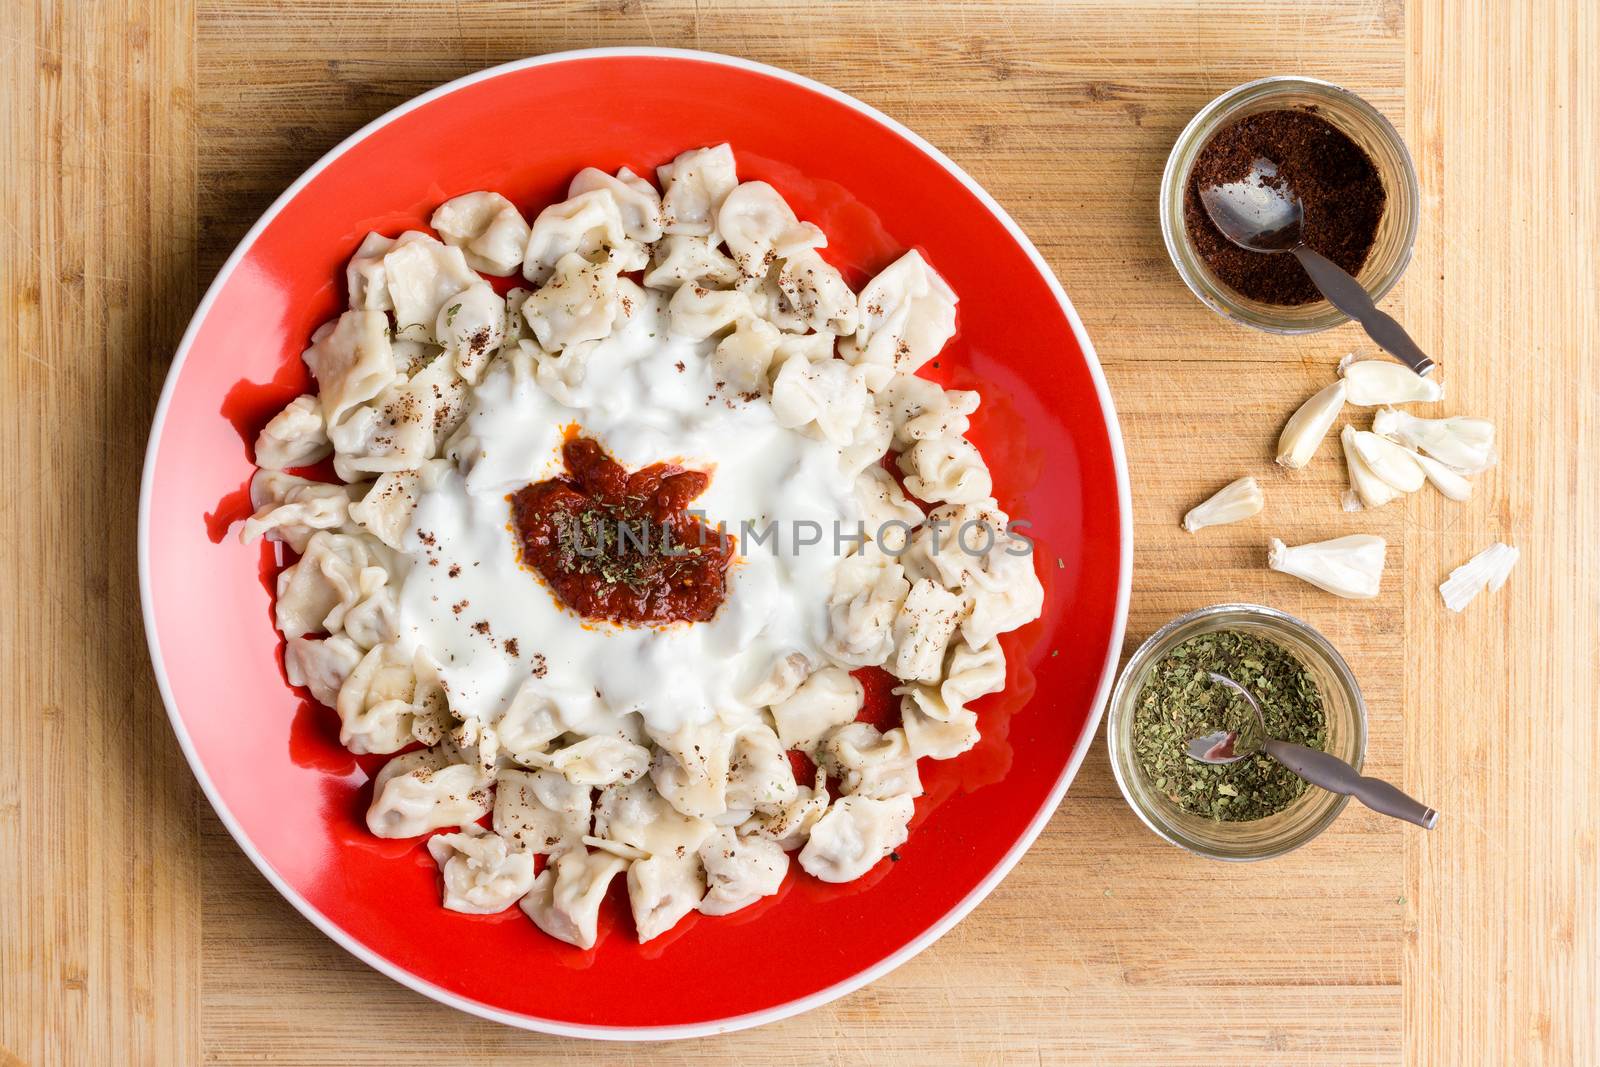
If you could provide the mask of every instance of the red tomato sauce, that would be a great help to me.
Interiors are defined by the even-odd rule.
[[[573,435],[562,446],[566,473],[525,487],[510,495],[513,529],[519,541],[521,563],[538,571],[562,603],[586,619],[644,626],[710,621],[726,596],[726,573],[734,554],[734,539],[687,513],[687,507],[709,485],[709,474],[661,462],[630,473],[591,438]]]

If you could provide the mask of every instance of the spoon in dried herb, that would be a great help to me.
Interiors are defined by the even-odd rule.
[[[1346,762],[1329,753],[1268,737],[1261,707],[1249,691],[1225,675],[1209,672],[1213,681],[1236,692],[1254,712],[1261,738],[1244,737],[1242,731],[1225,730],[1191,739],[1185,748],[1189,757],[1200,762],[1215,765],[1231,764],[1261,751],[1307,781],[1335,793],[1353,796],[1372,810],[1431,830],[1437,823],[1439,813],[1405,794],[1395,786],[1379,779],[1362,775]],[[1238,748],[1242,737],[1246,742],[1244,750]]]

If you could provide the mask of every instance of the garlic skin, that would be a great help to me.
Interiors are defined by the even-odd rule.
[[[1409,450],[1386,438],[1369,431],[1356,431],[1351,438],[1358,456],[1371,472],[1399,491],[1407,493],[1420,489],[1426,481],[1425,472]]]
[[[1292,575],[1335,595],[1350,599],[1372,599],[1378,595],[1386,556],[1386,541],[1374,535],[1358,534],[1289,548],[1277,537],[1269,541],[1268,565],[1270,569]]]
[[[1453,468],[1432,458],[1417,452],[1410,452],[1412,457],[1422,469],[1428,481],[1443,495],[1452,500],[1463,501],[1470,499],[1472,492],[1472,484],[1466,477]]]
[[[1412,402],[1434,402],[1442,398],[1443,388],[1440,382],[1431,377],[1423,378],[1403,365],[1384,359],[1370,359],[1341,364],[1341,373],[1347,385],[1346,399],[1352,405],[1365,407]]]
[[[1425,452],[1441,462],[1468,474],[1480,472],[1496,464],[1497,458],[1494,445],[1495,427],[1488,419],[1464,416],[1435,419],[1419,418],[1408,413],[1387,408],[1374,415],[1373,431],[1416,450]]]
[[[1303,403],[1290,418],[1280,434],[1276,462],[1286,468],[1297,469],[1305,467],[1310,461],[1337,418],[1345,403],[1347,386],[1342,377],[1318,392]]]
[[[1367,466],[1358,453],[1354,441],[1356,431],[1353,426],[1346,425],[1341,432],[1341,444],[1345,455],[1350,483],[1362,506],[1369,509],[1379,508],[1400,495],[1400,491],[1381,479]]]
[[[1182,527],[1192,534],[1206,527],[1222,525],[1237,522],[1260,513],[1264,506],[1264,494],[1253,476],[1246,476],[1231,483],[1206,500],[1189,511],[1183,520]]]
[[[1459,613],[1482,591],[1496,592],[1503,586],[1511,570],[1520,559],[1520,550],[1497,541],[1488,548],[1453,570],[1439,588],[1444,603],[1449,610]]]

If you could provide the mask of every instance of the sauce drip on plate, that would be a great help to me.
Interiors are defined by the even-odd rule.
[[[571,434],[562,449],[566,472],[511,493],[512,528],[519,541],[521,563],[537,571],[564,605],[589,620],[641,626],[710,621],[726,596],[726,572],[733,556],[733,539],[688,513],[687,506],[709,486],[710,474],[662,462],[629,472],[592,439]]]

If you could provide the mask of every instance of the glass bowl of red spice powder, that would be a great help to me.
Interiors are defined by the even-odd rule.
[[[1326,186],[1311,180],[1295,182],[1306,209],[1306,242],[1349,270],[1377,302],[1393,288],[1410,260],[1419,220],[1419,191],[1412,158],[1395,127],[1367,101],[1329,81],[1280,75],[1246,83],[1217,97],[1199,111],[1180,134],[1167,161],[1160,192],[1160,220],[1165,243],[1179,275],[1200,300],[1224,317],[1264,331],[1282,334],[1314,333],[1342,324],[1349,318],[1313,291],[1293,256],[1250,253],[1227,244],[1199,207],[1195,184],[1226,144],[1235,156],[1252,154],[1263,145],[1271,145],[1319,179],[1332,174]]]

